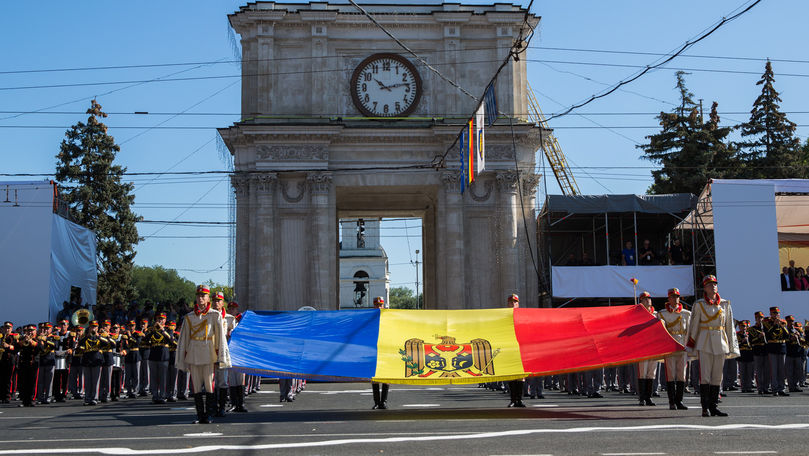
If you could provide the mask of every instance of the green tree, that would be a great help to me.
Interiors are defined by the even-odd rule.
[[[99,120],[107,117],[96,100],[92,100],[91,106],[86,112],[89,116],[86,123],[80,122],[71,127],[66,133],[57,156],[56,179],[61,188],[61,196],[68,205],[72,219],[95,233],[97,241],[98,300],[101,304],[130,300],[135,293],[131,283],[131,273],[136,253],[134,249],[139,240],[136,224],[141,218],[132,211],[131,207],[134,202],[133,184],[121,182],[126,169],[113,163],[120,148],[115,143],[114,138],[107,133],[107,127]]]
[[[167,269],[161,266],[139,266],[135,265],[132,272],[132,282],[135,292],[134,297],[141,303],[148,301],[155,303],[174,303],[181,299],[189,303],[193,301],[195,296],[196,286],[193,282],[180,276],[175,269]]]
[[[751,178],[804,178],[808,176],[800,141],[795,135],[796,124],[788,120],[785,114],[779,110],[781,99],[774,87],[774,74],[769,59],[765,65],[765,72],[756,84],[762,86],[761,93],[753,104],[750,119],[738,127],[744,140],[738,143],[742,158],[746,163],[744,177]]]
[[[687,88],[685,84],[684,72],[676,72],[677,82],[676,86],[680,96],[680,105],[671,112],[661,112],[657,117],[662,128],[660,132],[646,137],[650,143],[636,146],[644,151],[644,157],[662,167],[652,171],[654,182],[647,192],[654,194],[671,193],[690,193],[699,194],[710,178],[729,176],[735,174],[739,166],[735,151],[726,144],[726,139],[732,128],[719,126],[719,120],[716,101],[712,105],[708,123],[704,121],[700,106],[692,100],[694,96]]]
[[[393,309],[410,309],[423,308],[422,304],[417,307],[417,301],[412,289],[405,287],[394,287],[389,290],[389,307]],[[419,294],[419,302],[423,304],[423,295]]]

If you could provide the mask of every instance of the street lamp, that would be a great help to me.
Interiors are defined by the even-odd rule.
[[[419,296],[419,266],[418,255],[420,251],[419,249],[415,250],[416,257],[415,264],[416,280],[415,284],[416,288],[416,309],[420,309]]]

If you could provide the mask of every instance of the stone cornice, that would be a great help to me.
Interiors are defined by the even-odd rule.
[[[327,194],[331,191],[333,179],[331,173],[325,172],[323,173],[311,173],[307,175],[307,182],[309,183],[309,187],[312,194]]]

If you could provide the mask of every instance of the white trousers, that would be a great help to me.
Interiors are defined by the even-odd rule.
[[[643,379],[654,379],[655,377],[658,361],[656,360],[648,360],[646,361],[642,361],[638,363],[638,378]]]
[[[686,376],[687,360],[687,354],[684,350],[673,354],[665,358],[665,363],[666,377],[667,381],[685,381]]]
[[[195,393],[201,393],[204,385],[205,392],[213,393],[213,386],[214,368],[213,364],[205,364],[201,365],[195,364],[187,365]]]
[[[700,370],[700,384],[708,384],[716,386],[720,386],[722,380],[724,363],[726,356],[722,354],[717,355],[703,351],[698,351]]]

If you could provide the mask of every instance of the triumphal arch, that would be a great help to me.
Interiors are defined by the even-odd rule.
[[[473,113],[477,103],[401,48],[384,31],[348,2],[275,3],[253,2],[228,17],[242,41],[242,121],[218,130],[234,158],[233,186],[236,196],[236,262],[235,289],[240,303],[252,309],[292,310],[308,304],[322,310],[338,308],[338,220],[353,217],[418,217],[423,220],[424,304],[427,309],[487,308],[503,306],[508,293],[519,293],[523,305],[536,306],[538,282],[531,251],[536,248],[535,191],[538,181],[535,156],[544,135],[539,127],[523,120],[527,111],[525,57],[504,67],[494,87],[500,119],[485,130],[486,165],[473,184],[460,193],[459,148],[451,147],[463,124]],[[515,5],[404,4],[367,5],[363,6],[382,26],[449,79],[479,97],[523,28],[525,10]],[[448,150],[444,166],[425,168]],[[528,15],[531,26],[537,26],[539,17]]]

